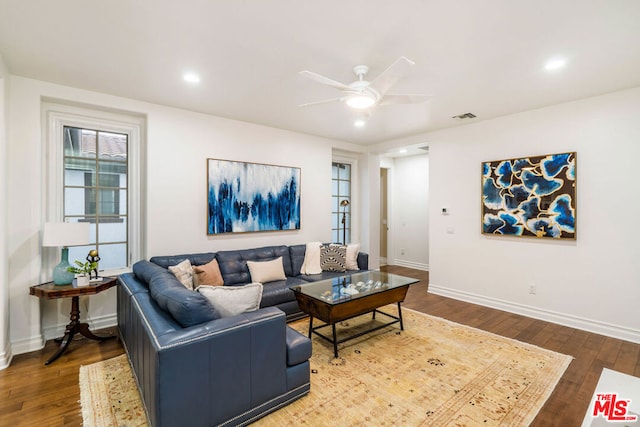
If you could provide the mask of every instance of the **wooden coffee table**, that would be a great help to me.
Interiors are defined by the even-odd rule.
[[[417,283],[417,279],[376,271],[367,271],[291,287],[296,297],[300,309],[310,316],[309,327],[309,339],[314,333],[333,344],[334,356],[338,357],[338,344],[386,327],[396,323],[400,323],[400,330],[404,329],[402,318],[401,303],[405,298],[409,285]],[[393,320],[339,340],[336,336],[336,323],[361,315],[367,313],[373,313],[373,319],[378,312]],[[378,310],[380,307],[397,302],[398,312],[397,316]],[[330,337],[318,332],[318,328],[332,327],[332,336]],[[320,319],[324,324],[313,328],[314,318]]]

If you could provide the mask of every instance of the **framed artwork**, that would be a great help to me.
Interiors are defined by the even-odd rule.
[[[207,235],[217,234],[300,229],[300,186],[301,172],[300,168],[214,159],[207,159]]]
[[[576,152],[564,153],[486,162],[482,162],[482,233],[487,234],[562,239],[576,239]]]

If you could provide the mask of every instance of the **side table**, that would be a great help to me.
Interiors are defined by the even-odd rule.
[[[30,294],[45,299],[72,298],[72,305],[70,315],[70,322],[66,327],[65,333],[60,342],[60,346],[56,353],[44,363],[48,365],[60,357],[68,347],[75,334],[78,333],[90,339],[102,341],[116,336],[101,337],[94,334],[89,330],[89,324],[80,322],[79,299],[80,296],[97,294],[114,286],[117,285],[117,277],[104,277],[101,281],[93,282],[86,286],[77,287],[75,278],[73,283],[69,285],[56,285],[52,282],[36,285],[30,287]]]

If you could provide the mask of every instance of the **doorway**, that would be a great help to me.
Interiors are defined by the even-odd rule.
[[[387,265],[388,249],[387,251],[388,241],[388,230],[389,232],[388,223],[388,169],[384,168],[380,168],[380,249],[379,247],[380,255],[380,265]]]

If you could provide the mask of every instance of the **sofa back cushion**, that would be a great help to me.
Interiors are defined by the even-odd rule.
[[[179,255],[163,256],[154,256],[149,261],[166,269],[170,266],[173,266],[178,264],[186,259],[188,259],[193,266],[203,265],[208,263],[215,258],[216,253],[210,252],[206,253],[186,254]]]
[[[246,284],[252,282],[247,261],[269,261],[281,257],[285,274],[288,276],[292,275],[291,259],[288,246],[270,246],[259,248],[242,250],[224,251],[217,252],[216,256],[224,281],[225,285],[233,285]]]
[[[301,244],[297,245],[293,245],[289,247],[290,254],[292,265],[292,272],[291,276],[295,277],[301,274],[301,268],[304,262],[305,255],[306,251],[306,244]]]
[[[134,272],[137,276],[142,278],[147,277],[151,296],[158,306],[163,310],[167,312],[183,327],[188,327],[212,320],[220,318],[220,316],[206,298],[199,293],[188,289],[169,271],[156,265],[150,266],[151,262],[143,260],[134,264]]]

